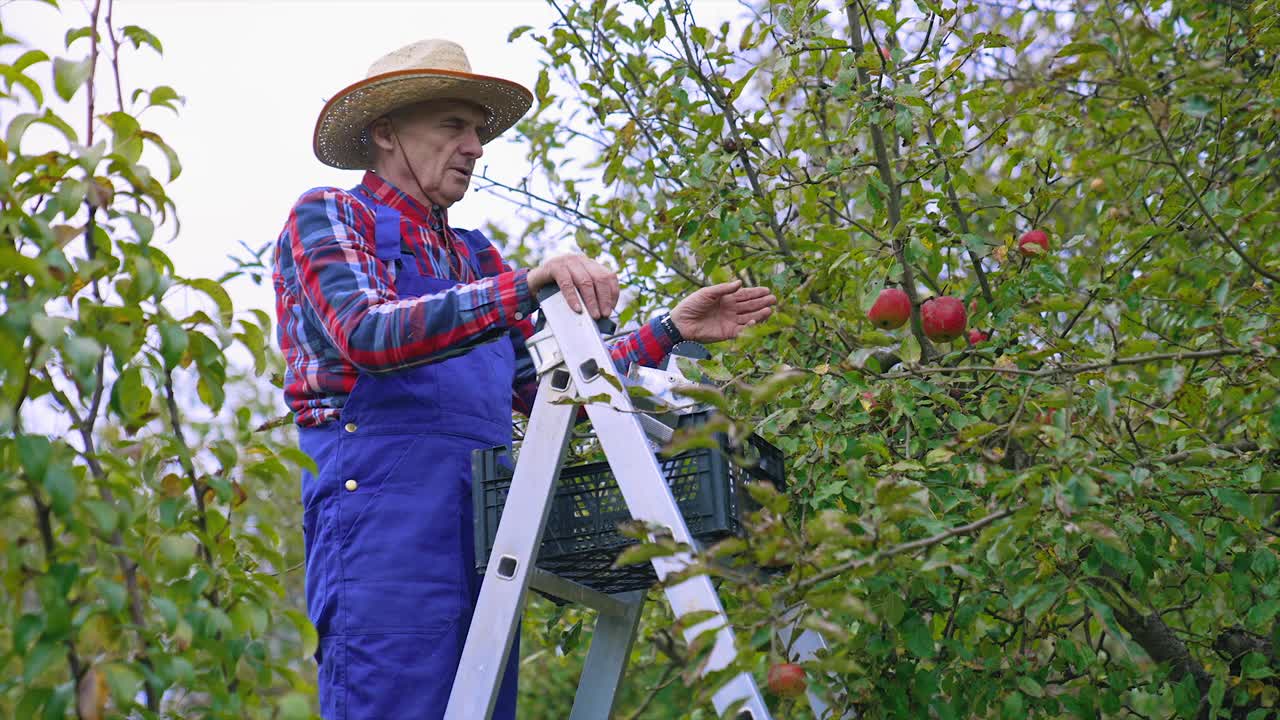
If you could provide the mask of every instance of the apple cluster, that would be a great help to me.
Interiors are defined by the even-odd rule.
[[[976,311],[972,302],[967,314],[963,301],[950,295],[928,299],[920,307],[922,327],[925,336],[936,342],[949,342],[964,335],[967,323],[967,315]],[[874,325],[883,330],[890,330],[902,327],[910,318],[911,302],[906,292],[899,288],[885,288],[879,295],[866,315]],[[1044,230],[1034,229],[1023,234],[1017,241],[1019,251],[1023,256],[1032,258],[1047,254],[1050,248],[1049,236]],[[969,345],[977,345],[990,339],[989,334],[977,328],[972,328],[966,333]]]

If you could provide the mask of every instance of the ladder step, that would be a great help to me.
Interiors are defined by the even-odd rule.
[[[530,574],[530,587],[555,597],[591,608],[604,615],[619,616],[626,615],[629,605],[614,597],[544,570],[534,567]]]

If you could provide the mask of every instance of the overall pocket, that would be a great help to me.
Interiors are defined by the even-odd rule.
[[[427,435],[370,435],[344,438],[342,447],[343,487],[339,494],[337,531],[342,570],[342,633],[350,634],[414,632],[427,634],[447,629],[463,612],[460,574],[457,570],[464,556],[463,538],[459,537],[458,514],[463,508],[458,474],[469,469],[469,457],[444,440]]]

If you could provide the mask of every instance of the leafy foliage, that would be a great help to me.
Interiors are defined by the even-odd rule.
[[[27,49],[3,67],[6,117],[0,160],[0,511],[6,519],[0,531],[0,668],[0,716],[19,718],[188,717],[301,718],[310,716],[309,678],[298,670],[315,643],[315,630],[296,608],[301,579],[287,572],[300,564],[295,486],[298,468],[311,462],[289,447],[284,431],[263,422],[271,410],[234,358],[248,356],[258,376],[281,366],[266,344],[272,320],[263,312],[236,313],[220,279],[178,277],[154,234],[176,211],[152,162],[164,162],[170,181],[182,171],[174,150],[143,124],[142,111],[153,105],[175,109],[181,99],[171,87],[127,91],[119,83],[120,35],[142,52],[162,52],[160,41],[140,27],[111,28],[111,2],[94,4],[89,26],[67,32],[64,49]],[[3,34],[5,44],[22,46],[22,40]]]
[[[546,51],[535,114],[522,123],[539,177],[506,193],[541,210],[527,237],[532,241],[570,229],[585,251],[611,255],[639,295],[635,313],[667,303],[699,285],[736,276],[772,287],[783,301],[775,318],[720,354],[709,370],[740,428],[759,430],[787,451],[792,493],[771,500],[748,543],[718,549],[793,567],[786,577],[765,583],[730,575],[722,585],[743,645],[739,663],[760,681],[785,652],[768,633],[788,607],[808,608],[807,623],[825,633],[831,652],[805,666],[836,708],[855,708],[861,717],[1265,717],[1280,700],[1277,560],[1280,416],[1278,188],[1270,157],[1277,138],[1274,8],[1263,2],[1092,2],[1027,6],[993,3],[753,2],[736,20],[704,27],[684,2],[553,2],[561,20],[550,29],[519,28]],[[619,717],[710,717],[706,684],[689,673],[699,655],[674,639],[659,600],[645,623]],[[972,326],[991,335],[976,345],[930,343],[920,330],[919,305],[940,294],[964,299]],[[566,717],[577,664],[552,665],[550,682],[525,682],[523,701],[534,717]],[[913,302],[912,322],[898,333],[877,330],[864,314],[884,286],[902,286]],[[550,651],[578,642],[580,614],[551,615],[549,625],[531,636]],[[1050,252],[1023,256],[1015,239],[1035,227],[1049,233]],[[781,716],[804,716],[793,701],[774,698]]]
[[[774,319],[726,349],[705,368],[717,385],[698,394],[730,415],[736,432],[759,431],[787,451],[790,493],[751,488],[761,506],[750,537],[710,548],[704,559],[741,557],[788,570],[761,580],[711,564],[743,645],[738,664],[761,680],[788,652],[772,633],[788,608],[826,636],[831,651],[805,664],[810,687],[863,717],[1268,717],[1280,699],[1278,532],[1280,401],[1276,146],[1276,13],[1262,0],[1050,4],[754,2],[734,21],[704,27],[681,2],[552,2],[562,17],[551,29],[520,28],[546,51],[536,113],[521,124],[537,171],[527,185],[494,188],[542,209],[522,235],[532,247],[570,227],[583,250],[612,256],[635,294],[624,323],[701,285],[734,276],[771,286],[784,301]],[[10,717],[309,717],[315,633],[302,612],[296,474],[306,464],[259,388],[281,365],[269,348],[270,317],[237,311],[220,278],[179,278],[154,237],[176,212],[164,186],[183,170],[175,152],[142,121],[145,107],[179,108],[176,89],[110,87],[120,52],[164,52],[160,39],[138,26],[111,28],[104,15],[66,33],[64,48],[24,48],[0,68],[6,112],[0,150],[0,575],[1,716]],[[696,677],[701,652],[654,593],[616,713],[625,718],[708,718],[715,680]],[[567,717],[592,617],[536,599],[524,623],[521,715]],[[940,294],[964,299],[970,324],[991,336],[973,347],[927,341],[918,307]],[[884,286],[903,287],[914,304],[909,326],[879,331],[864,314]],[[1048,253],[1021,256],[1015,238],[1036,227],[1050,234]],[[805,716],[794,698],[769,698],[779,717]],[[179,314],[179,297],[203,309]]]

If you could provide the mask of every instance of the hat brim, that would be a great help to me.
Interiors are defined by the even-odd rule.
[[[432,99],[456,99],[472,102],[485,108],[489,115],[489,122],[479,130],[480,141],[485,144],[514,125],[532,106],[533,94],[518,83],[494,77],[442,70],[401,70],[374,76],[348,86],[326,103],[317,120],[313,138],[313,149],[318,159],[325,164],[342,169],[370,169],[371,161],[368,144],[361,141],[361,133],[375,119],[398,108]]]

